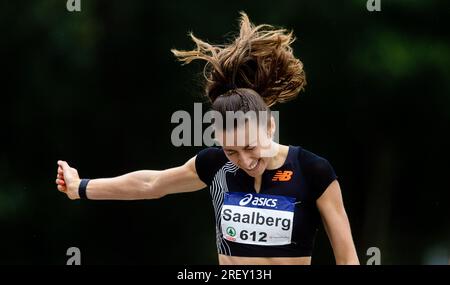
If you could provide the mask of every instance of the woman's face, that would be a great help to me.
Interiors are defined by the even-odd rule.
[[[219,140],[228,159],[234,164],[245,171],[250,176],[254,177],[261,176],[267,167],[273,156],[272,151],[270,151],[273,147],[272,135],[274,126],[272,124],[266,128],[247,122],[243,126],[235,128],[230,131],[223,131],[217,132]]]

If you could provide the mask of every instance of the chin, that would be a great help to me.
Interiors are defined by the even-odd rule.
[[[260,172],[262,173],[251,173],[247,172],[248,175],[255,178],[256,177],[261,176],[262,175],[264,171]]]

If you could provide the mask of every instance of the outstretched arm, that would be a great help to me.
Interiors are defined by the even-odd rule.
[[[348,219],[344,206],[340,187],[338,181],[334,180],[316,202],[322,218],[324,225],[332,246],[337,264],[354,264],[352,265],[359,264],[358,258],[354,244]]]
[[[195,167],[195,157],[194,157],[181,166],[159,171],[157,170],[142,170],[128,173],[117,177],[109,178],[92,179],[87,186],[86,194],[89,199],[100,200],[127,200],[150,199],[156,199],[172,193],[191,192],[205,188],[207,185],[201,181],[197,174]],[[81,180],[76,169],[69,166],[67,162],[63,161],[58,161],[58,166],[56,183],[59,191],[66,193],[70,199],[79,199],[78,188]]]

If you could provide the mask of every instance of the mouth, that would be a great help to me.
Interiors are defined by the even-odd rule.
[[[252,171],[256,169],[259,165],[261,160],[261,158],[257,160],[256,160],[251,164],[249,168],[246,168],[247,171]]]

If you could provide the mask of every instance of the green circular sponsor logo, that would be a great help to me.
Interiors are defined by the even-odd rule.
[[[236,234],[236,230],[232,227],[228,227],[226,230],[227,234],[232,237],[234,237]]]

